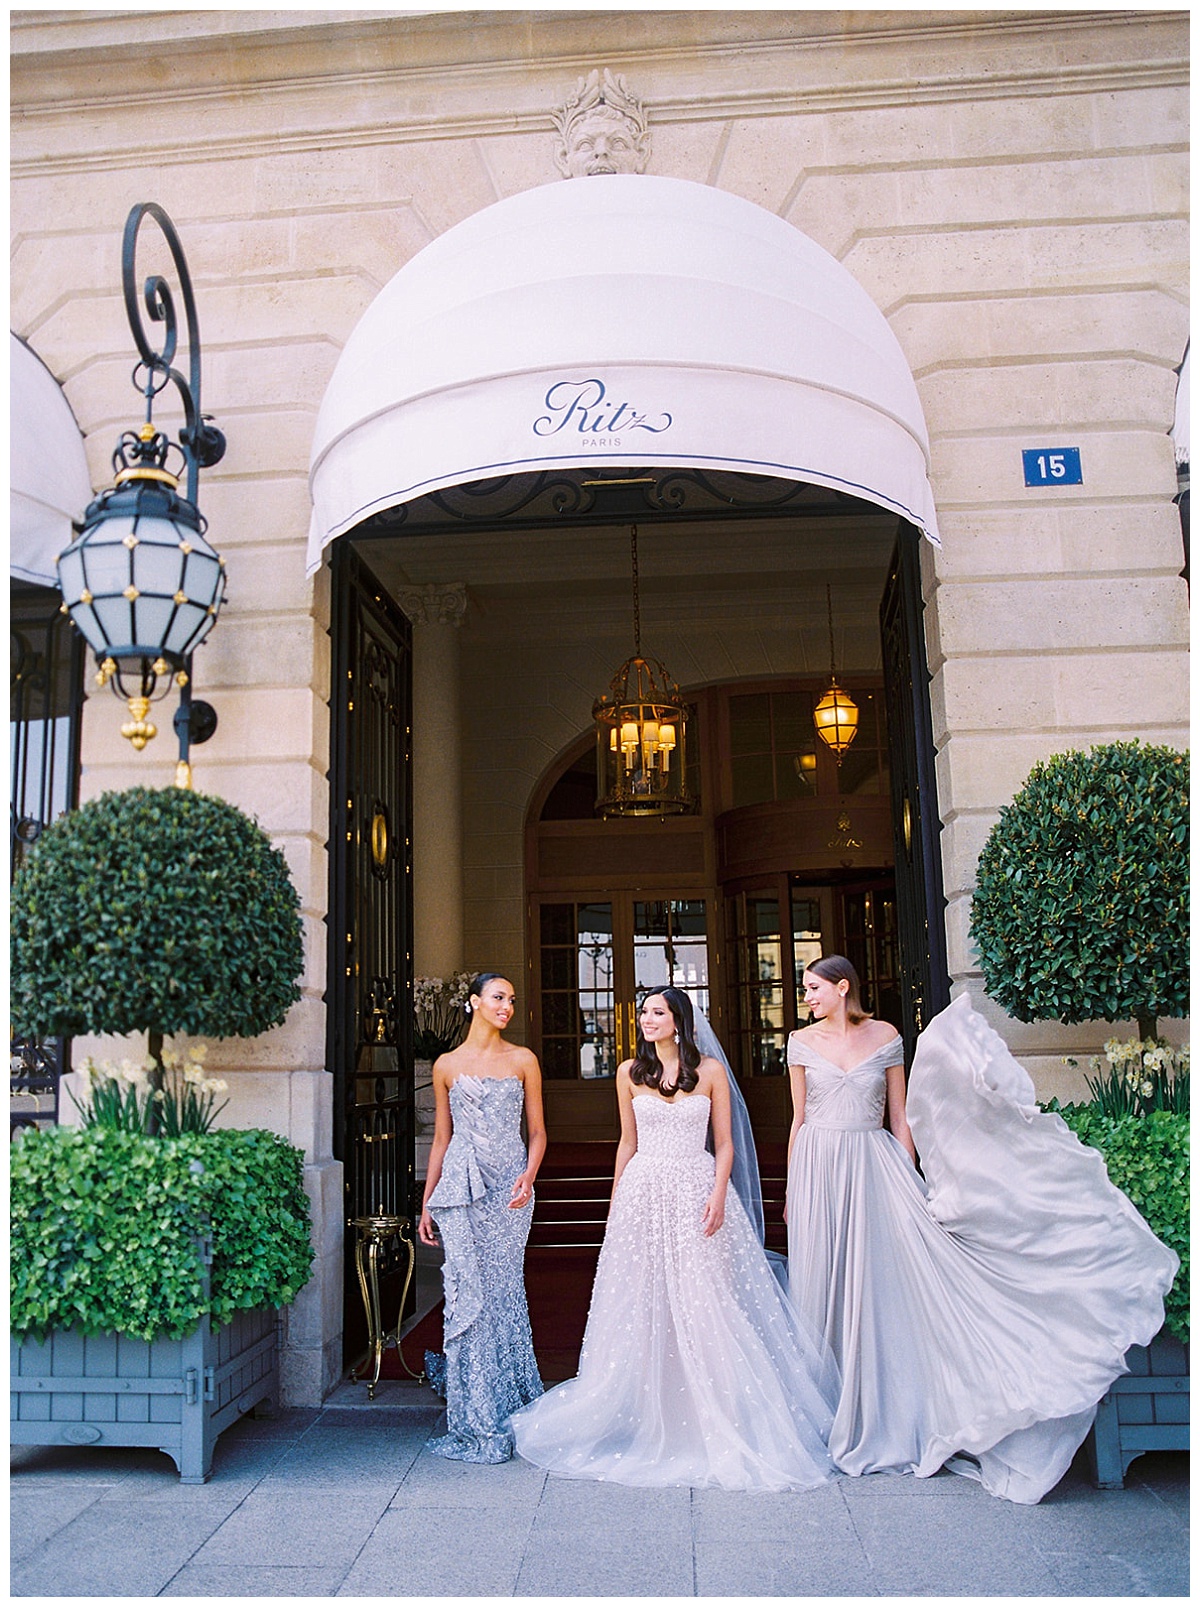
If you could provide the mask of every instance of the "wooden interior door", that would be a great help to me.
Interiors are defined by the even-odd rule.
[[[619,1130],[614,1081],[617,1066],[635,1051],[637,1001],[646,991],[672,982],[686,990],[705,1011],[710,1007],[713,901],[692,893],[653,889],[537,900],[533,912],[531,1041],[542,1062],[548,1132],[552,1141],[582,1142],[615,1139]]]

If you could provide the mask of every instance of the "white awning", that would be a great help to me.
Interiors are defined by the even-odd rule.
[[[433,241],[397,273],[363,315],[339,358],[317,420],[311,470],[310,570],[318,566],[325,545],[372,514],[447,486],[519,472],[599,466],[680,466],[757,473],[833,487],[894,510],[938,543],[925,425],[917,390],[900,345],[878,307],[834,257],[773,213],[718,189],[674,178],[618,175],[558,181],[493,204]]]
[[[82,435],[58,382],[32,350],[10,331],[10,574],[19,579],[47,586],[56,586],[55,558],[73,540],[72,519],[80,517],[93,495]]]

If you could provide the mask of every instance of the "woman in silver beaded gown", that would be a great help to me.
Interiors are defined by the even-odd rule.
[[[617,1069],[621,1129],[612,1199],[577,1376],[514,1415],[512,1426],[519,1455],[554,1474],[641,1486],[712,1486],[732,1490],[806,1490],[828,1481],[835,1471],[825,1445],[838,1385],[836,1371],[811,1339],[768,1262],[762,1243],[730,1178],[734,1158],[728,1076],[720,1059],[697,1048],[689,997],[671,986],[645,998],[639,1019],[638,1056]],[[705,1146],[711,1123],[715,1154]]]
[[[437,1059],[433,1067],[436,1119],[418,1233],[424,1244],[444,1246],[444,1352],[426,1354],[426,1373],[447,1404],[447,1432],[428,1441],[429,1450],[446,1458],[484,1464],[504,1463],[514,1452],[509,1416],[544,1392],[533,1352],[524,1281],[524,1253],[532,1216],[533,1184],[546,1148],[539,1064],[530,1050],[506,1042],[500,1035],[514,1013],[512,984],[498,974],[482,973],[469,984],[471,1023],[465,1042]],[[522,1112],[528,1129],[528,1153],[521,1137]]]

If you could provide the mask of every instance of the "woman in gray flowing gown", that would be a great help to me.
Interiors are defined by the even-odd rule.
[[[470,1029],[462,1045],[438,1058],[433,1067],[436,1117],[418,1233],[424,1244],[444,1246],[444,1353],[426,1355],[427,1376],[447,1402],[447,1432],[428,1441],[431,1450],[445,1458],[492,1465],[512,1458],[511,1413],[542,1395],[543,1388],[534,1357],[524,1283],[524,1254],[531,1221],[534,1181],[546,1148],[539,1065],[532,1051],[506,1042],[501,1035],[513,1015],[514,993],[510,982],[495,973],[482,973],[469,984]],[[520,1135],[523,1111],[528,1133],[528,1153]]]
[[[866,1015],[859,1002],[857,974],[844,957],[828,956],[805,969],[804,984],[814,1021],[788,1041],[795,1113],[790,1143],[787,1211],[791,1294],[800,1311],[836,1355],[843,1379],[828,1448],[843,1473],[906,1472],[928,1477],[946,1465],[1015,1502],[1036,1503],[1065,1473],[1130,1345],[1148,1343],[1163,1321],[1163,1301],[1179,1263],[1110,1181],[1100,1153],[1079,1143],[1059,1117],[1038,1110],[1032,1083],[996,1034],[961,996],[931,1022],[919,1038],[906,1100],[902,1042],[893,1028]],[[914,1165],[914,1138],[926,1176]]]

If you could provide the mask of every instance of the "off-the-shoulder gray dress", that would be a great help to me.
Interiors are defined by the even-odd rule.
[[[904,1060],[897,1037],[845,1072],[800,1034],[789,1042],[789,1063],[806,1066],[806,1114],[792,1150],[788,1188],[789,1266],[793,1299],[839,1360],[843,1385],[828,1447],[844,1473],[907,1472],[927,1477],[946,1464],[1012,1501],[1034,1503],[1061,1478],[1093,1420],[1096,1404],[1120,1372],[1130,1344],[1147,1344],[1163,1320],[1163,1300],[1179,1262],[1110,1181],[1099,1153],[1079,1143],[1058,1116],[1038,1111],[1032,1083],[1001,1040],[962,996],[932,1021],[920,1038],[908,1091],[908,1117],[926,1177],[883,1125],[887,1068]]]
[[[446,1458],[493,1465],[510,1459],[514,1450],[508,1418],[518,1408],[541,1396],[543,1388],[533,1351],[524,1280],[524,1255],[534,1203],[511,1209],[512,1185],[528,1163],[521,1132],[524,1087],[520,1079],[459,1076],[449,1088],[453,1130],[438,1183],[427,1203],[444,1247],[444,1353],[426,1353],[426,1373],[447,1404],[447,1432],[429,1441],[429,1449]]]

